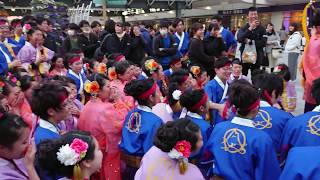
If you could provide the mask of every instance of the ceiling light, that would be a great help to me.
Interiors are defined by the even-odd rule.
[[[209,6],[206,6],[205,8],[206,10],[210,10],[213,9]]]
[[[171,14],[174,14],[174,11],[170,11],[167,13]]]

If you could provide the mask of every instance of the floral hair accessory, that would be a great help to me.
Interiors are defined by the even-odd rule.
[[[197,77],[200,75],[201,71],[200,67],[198,66],[192,66],[190,70],[193,75]]]
[[[9,72],[7,75],[7,76],[6,80],[11,82],[15,84],[17,85],[15,86],[21,86],[20,80],[19,82],[18,80],[14,75]]]
[[[3,91],[3,87],[4,89],[5,83],[2,81],[0,81],[0,93],[4,92]]]
[[[149,59],[151,60],[147,60],[145,63],[145,67],[151,74],[155,72],[159,66],[159,64],[153,59]]]
[[[274,69],[274,73],[278,73],[282,71],[283,69],[284,71],[284,67],[282,66],[276,66]]]
[[[180,90],[177,90],[173,91],[172,95],[173,99],[178,101],[179,99],[180,101],[180,97],[182,93]]]
[[[169,157],[173,159],[177,159],[179,162],[179,169],[181,174],[183,174],[186,172],[188,164],[188,159],[191,153],[191,146],[190,142],[189,142],[185,140],[181,140],[183,141],[178,141],[175,146],[168,154]]]
[[[76,138],[72,141],[71,145],[67,144],[60,147],[58,152],[56,154],[58,159],[60,163],[66,166],[71,166],[75,165],[83,159],[86,155],[87,151],[89,147],[87,143],[82,140],[78,138]]]
[[[30,24],[25,24],[23,27],[23,32],[25,33],[29,32],[32,28]]]
[[[85,67],[87,70],[91,68],[90,67],[89,63],[85,63]]]
[[[84,85],[84,89],[87,93],[92,94],[97,94],[99,91],[100,87],[97,81],[92,81],[92,82],[88,80],[87,80]]]
[[[105,63],[99,63],[97,70],[98,73],[101,74],[106,74],[107,70],[107,67]]]
[[[111,67],[109,68],[108,69],[108,76],[109,80],[113,80],[117,79],[117,74],[115,70],[115,67]]]

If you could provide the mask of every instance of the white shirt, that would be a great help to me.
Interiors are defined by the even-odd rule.
[[[244,126],[255,128],[255,125],[254,127],[253,122],[252,120],[238,117],[234,117],[231,122],[231,123]]]
[[[320,112],[320,105],[319,105],[315,107],[312,111],[313,112]]]
[[[138,104],[137,109],[147,112],[152,112],[152,109],[150,107],[141,105],[139,105]]]
[[[8,54],[3,50],[1,46],[0,45],[0,50],[5,57],[7,63],[9,64],[11,61],[11,60]]]
[[[200,115],[199,114],[188,111],[187,114],[187,116],[189,116],[193,118],[199,119],[203,119],[204,118]]]
[[[223,95],[221,99],[222,102],[225,98],[226,98],[228,90],[228,85],[227,81],[226,84],[223,83],[221,79],[217,76],[214,77],[214,78],[218,83],[224,90]]]
[[[76,78],[80,80],[80,87],[78,92],[80,93],[83,92],[84,84],[81,74],[82,73],[77,74],[71,70],[69,68],[68,72],[69,70],[69,73],[76,77]]]
[[[260,101],[260,107],[271,107],[271,106],[268,102],[264,101]]]
[[[57,134],[59,134],[59,132],[58,128],[49,122],[44,120],[40,119],[39,124],[39,126],[45,129],[47,129]]]

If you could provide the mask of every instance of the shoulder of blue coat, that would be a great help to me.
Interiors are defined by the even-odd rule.
[[[279,109],[274,107],[260,107],[260,109],[264,110],[270,113],[273,113],[277,116],[281,116],[282,118],[286,118],[290,119],[294,117],[292,114]]]
[[[310,118],[318,116],[320,117],[320,112],[307,112],[307,113],[291,118],[288,122],[288,124],[292,124],[292,125],[306,122],[306,121],[310,120]]]

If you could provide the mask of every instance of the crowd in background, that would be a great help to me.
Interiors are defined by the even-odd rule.
[[[83,19],[79,24],[71,23],[60,29],[53,26],[49,19],[27,15],[20,19],[15,19],[10,22],[5,18],[0,19],[0,179],[71,179],[75,180],[104,179],[116,180],[169,179],[292,179],[302,176],[306,179],[317,179],[318,159],[314,158],[320,151],[320,137],[318,126],[320,95],[320,74],[317,66],[320,28],[319,15],[314,18],[311,42],[304,54],[303,76],[306,81],[304,96],[306,101],[305,113],[296,117],[292,115],[297,105],[297,97],[295,87],[298,69],[298,62],[303,46],[303,37],[299,31],[298,24],[290,24],[288,35],[283,28],[278,33],[271,22],[263,27],[259,20],[257,9],[253,7],[248,9],[248,22],[235,33],[223,27],[221,15],[213,16],[210,24],[206,27],[200,23],[194,23],[187,32],[183,19],[178,18],[172,21],[161,20],[157,28],[152,24],[143,22],[139,24],[115,22],[109,19],[103,26],[97,21],[90,23]],[[283,51],[288,52],[288,64],[279,64],[279,54]],[[307,163],[311,170],[301,172]]]

